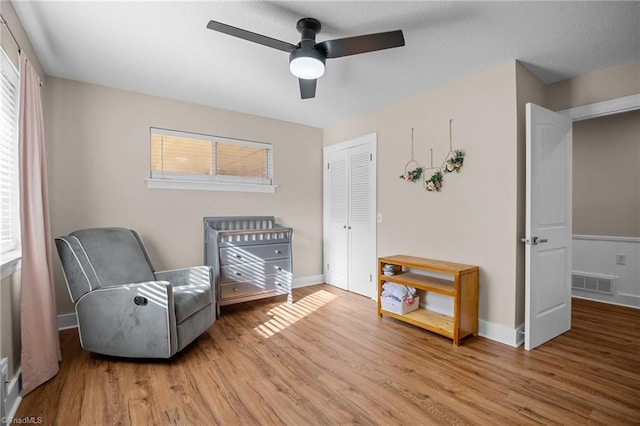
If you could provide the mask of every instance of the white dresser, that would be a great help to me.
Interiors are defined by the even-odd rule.
[[[288,294],[288,301],[292,302],[292,257],[291,240],[293,229],[276,224],[273,216],[250,216],[246,217],[204,217],[205,244],[204,249],[206,265],[214,267],[220,306],[243,302],[284,294]]]

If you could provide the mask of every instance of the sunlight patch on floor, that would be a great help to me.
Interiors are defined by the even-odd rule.
[[[254,328],[254,329],[261,337],[268,338],[281,331],[325,305],[338,296],[324,290],[319,290],[307,296],[292,304],[285,303],[268,311],[267,315],[273,317],[264,323]]]

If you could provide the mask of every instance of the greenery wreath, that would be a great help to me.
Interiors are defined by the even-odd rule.
[[[425,188],[427,191],[431,191],[440,192],[443,185],[443,175],[441,171],[436,171],[430,178],[425,181]]]
[[[456,173],[460,173],[460,169],[462,168],[464,160],[464,152],[460,150],[455,150],[452,157],[446,160],[444,170],[447,174],[455,171]]]

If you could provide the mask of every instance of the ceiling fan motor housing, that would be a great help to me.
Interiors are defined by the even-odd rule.
[[[321,25],[319,21],[313,18],[302,18],[297,22],[296,27],[301,36],[302,41],[307,40],[311,40],[315,44],[315,35],[321,31]]]
[[[314,79],[320,77],[324,72],[326,60],[326,52],[315,48],[316,43],[315,39],[316,35],[321,29],[321,25],[318,20],[311,18],[303,18],[298,21],[297,25],[297,29],[301,34],[301,40],[297,48],[290,53],[290,66],[292,73],[300,78],[307,79]],[[293,64],[296,60],[296,65]]]

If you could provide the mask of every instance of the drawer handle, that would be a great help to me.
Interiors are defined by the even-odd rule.
[[[233,289],[234,292],[239,292],[239,289],[235,287]]]
[[[282,268],[278,266],[276,266],[275,269],[279,271],[282,271]]]
[[[281,254],[283,252],[281,250],[275,249],[275,253],[277,254]]]
[[[239,272],[237,271],[233,273],[237,276],[241,276],[242,275],[241,272]]]
[[[238,254],[234,254],[234,258],[235,257],[239,259],[243,258],[242,257],[242,256]]]

